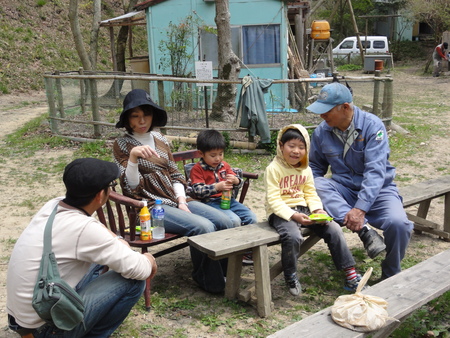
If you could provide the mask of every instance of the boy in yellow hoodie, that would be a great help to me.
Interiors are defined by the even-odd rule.
[[[297,297],[301,292],[301,286],[298,279],[296,266],[300,251],[300,247],[304,240],[300,230],[301,227],[307,227],[324,240],[327,244],[337,270],[344,270],[346,274],[344,289],[351,291],[355,291],[362,276],[355,271],[355,261],[348,247],[340,225],[333,221],[314,221],[309,218],[310,214],[326,214],[321,201],[316,192],[312,172],[309,166],[308,156],[310,144],[310,140],[307,130],[299,124],[292,124],[281,129],[277,138],[277,155],[265,170],[266,204],[266,211],[270,225],[274,227],[280,235],[282,250],[282,263],[285,280],[291,294]]]

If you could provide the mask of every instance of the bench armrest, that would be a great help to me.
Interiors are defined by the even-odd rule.
[[[259,177],[259,174],[247,172],[243,171],[243,178],[256,179],[260,178]]]
[[[130,207],[137,208],[141,208],[145,205],[142,201],[131,198],[118,193],[114,191],[111,191],[109,197],[110,200],[116,203],[117,203]]]

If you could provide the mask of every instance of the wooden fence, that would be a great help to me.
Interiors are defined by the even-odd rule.
[[[89,72],[80,70],[76,72],[69,72],[65,73],[59,72],[44,75],[49,109],[51,131],[56,135],[80,141],[88,141],[106,136],[102,132],[102,127],[114,128],[115,122],[122,107],[120,88],[133,88],[142,81],[156,83],[158,90],[158,103],[164,107],[166,101],[164,89],[168,82],[180,82],[188,84],[209,83],[217,84],[221,83],[240,84],[242,81],[230,81],[215,79],[204,81],[191,78],[181,78],[144,74],[122,73],[109,73]],[[393,98],[393,78],[389,76],[381,76],[380,71],[375,71],[375,75],[345,77],[345,81],[351,85],[357,83],[357,87],[353,86],[354,91],[363,91],[366,98],[364,103],[357,104],[369,110],[381,118],[389,129],[392,120]],[[307,90],[305,95],[314,97],[311,91],[319,91],[321,84],[332,83],[332,77],[325,78],[309,78],[273,80],[273,84],[303,84]],[[60,132],[60,126],[67,123],[87,125],[92,127],[91,133],[75,134]],[[164,128],[163,132],[170,130],[181,130],[198,131],[206,128],[201,126],[189,127],[171,124]],[[230,132],[247,132],[247,129],[237,128],[230,128],[228,123],[228,127],[214,127],[218,130]],[[105,105],[115,110],[114,115],[104,117],[101,111]],[[98,85],[103,82],[107,84],[108,95],[99,95]],[[76,119],[70,116],[67,112],[76,108],[84,118]],[[373,85],[373,94],[369,94],[369,88],[362,90],[360,83],[368,83]],[[303,98],[306,102],[311,101],[311,97]],[[65,90],[69,81],[71,90]],[[271,127],[270,130],[278,130],[280,127]],[[317,84],[317,88],[311,88],[311,84]],[[205,105],[206,115],[207,120],[207,105]],[[342,77],[338,77],[342,83]]]

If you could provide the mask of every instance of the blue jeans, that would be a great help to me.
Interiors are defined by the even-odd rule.
[[[257,223],[257,218],[255,214],[248,208],[244,205],[238,202],[235,198],[231,198],[230,205],[230,209],[225,210],[220,207],[221,198],[215,198],[206,203],[206,204],[226,214],[228,218],[232,221],[234,227],[239,227],[241,224],[244,225]]]
[[[90,270],[79,283],[75,289],[79,293],[83,300],[85,308],[84,321],[76,326],[72,331],[62,331],[52,325],[46,325],[38,329],[33,334],[35,338],[47,338],[72,337],[76,338],[81,337],[108,337],[115,331],[128,315],[133,306],[137,303],[145,288],[145,281],[128,279],[111,270],[106,273],[99,275],[104,266],[93,264]]]
[[[404,256],[409,243],[413,227],[413,223],[409,221],[404,210],[401,197],[399,196],[397,188],[395,184],[390,185],[382,188],[371,208],[366,214],[366,222],[378,229],[383,230],[384,240],[386,247],[386,255],[385,259],[382,263],[382,276],[387,278],[393,276],[401,271],[400,263]],[[354,206],[358,198],[358,191],[354,191],[342,185],[331,179],[320,177],[316,177],[315,182],[316,190],[324,205],[325,210],[339,223],[342,225],[345,216]]]
[[[275,228],[280,235],[282,252],[282,263],[285,279],[290,280],[297,276],[297,261],[299,257],[301,244],[304,242],[304,238],[300,230],[297,222],[290,220],[288,221],[273,214],[269,216],[269,224]],[[337,270],[341,270],[355,265],[355,261],[348,247],[342,230],[339,224],[333,221],[325,224],[314,224],[307,227],[324,240],[328,247]],[[308,208],[300,206],[294,209],[299,212],[309,215],[310,213]]]
[[[163,206],[165,213],[165,219],[164,223],[166,232],[180,234],[186,236],[192,236],[216,231],[234,227],[233,223],[227,216],[213,208],[201,202],[195,201],[191,201],[187,203],[191,214],[178,208],[165,205]]]

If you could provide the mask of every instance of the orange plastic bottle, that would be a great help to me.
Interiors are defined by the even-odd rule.
[[[151,226],[151,218],[149,210],[147,206],[147,201],[143,201],[144,205],[141,209],[139,214],[141,230],[140,239],[143,240],[148,240],[152,239]]]

